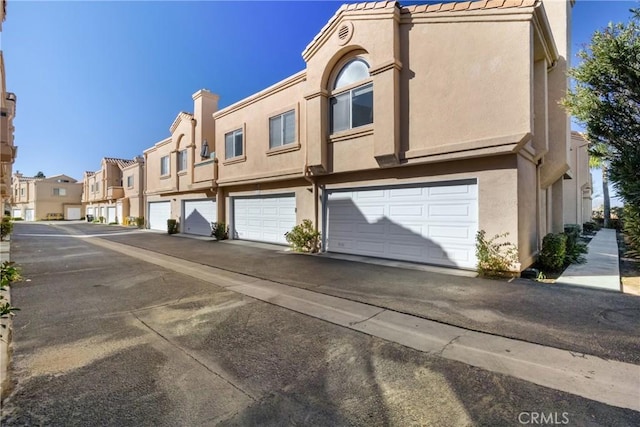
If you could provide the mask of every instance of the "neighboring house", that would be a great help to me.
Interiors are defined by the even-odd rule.
[[[82,196],[82,184],[75,179],[63,174],[45,178],[26,177],[16,171],[12,178],[12,197],[11,216],[15,218],[21,218],[26,221],[49,220],[59,219],[72,220],[81,219],[84,215],[81,202]]]
[[[84,173],[82,202],[85,207],[86,215],[91,215],[95,219],[100,220],[105,223],[113,223],[124,224],[129,218],[140,216],[143,204],[141,189],[143,185],[142,181],[144,173],[144,160],[140,157],[130,160],[105,157],[101,162],[101,169],[95,172],[88,171]]]
[[[466,2],[402,7],[396,2],[361,3],[342,6],[302,53],[306,69],[256,94],[216,112],[217,96],[203,90],[194,95],[195,114],[180,113],[171,127],[171,136],[145,151],[148,227],[166,231],[166,218],[178,218],[184,233],[207,234],[209,221],[230,223],[232,238],[285,244],[284,233],[308,217],[322,233],[324,251],[388,258],[475,269],[475,233],[484,229],[488,235],[509,232],[507,239],[518,246],[521,270],[533,263],[545,233],[563,230],[564,177],[569,171],[569,118],[558,102],[566,93],[572,1],[510,1]]]
[[[214,133],[212,115],[217,109],[218,96],[201,89],[192,96],[194,103],[194,113],[180,112],[169,129],[171,136],[157,143],[152,147],[144,151],[146,170],[145,176],[146,222],[148,228],[163,231],[167,231],[167,219],[178,219],[181,232],[208,236],[211,232],[211,222],[218,221],[218,208],[216,204],[215,170],[217,166],[208,149],[203,152],[204,141],[209,141],[213,144]]]
[[[571,135],[571,142],[569,156],[569,164],[571,168],[571,172],[570,179],[564,179],[564,220],[565,224],[578,224],[582,226],[585,222],[590,221],[592,217],[592,196],[593,192],[592,179],[589,164],[588,142],[581,133],[572,130]]]
[[[11,198],[11,187],[12,167],[17,155],[17,148],[14,144],[14,127],[13,122],[16,112],[16,103],[17,99],[15,94],[6,91],[6,83],[4,61],[2,52],[0,49],[0,210],[0,214],[3,215],[10,212]],[[5,19],[6,5],[6,0],[0,0],[0,34],[2,30],[2,23]]]

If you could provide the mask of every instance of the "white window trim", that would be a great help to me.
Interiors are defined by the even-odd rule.
[[[296,144],[298,140],[298,129],[297,112],[295,108],[289,110],[273,116],[269,117],[269,150],[276,150]],[[294,121],[293,140],[290,142],[285,142],[285,129],[284,117],[290,114],[293,114]],[[280,139],[278,144],[272,144],[271,133],[271,127],[272,121],[279,118],[280,120],[280,130],[279,135]]]
[[[170,163],[170,155],[165,155],[160,158],[160,176],[163,177],[170,176],[171,172]],[[166,172],[165,170],[163,174],[164,164],[164,159],[166,159]]]
[[[186,171],[188,167],[188,156],[187,149],[184,149],[177,152],[177,171],[178,173]]]
[[[223,161],[223,165],[225,165],[245,161],[246,159],[246,125],[234,129],[224,133],[224,139],[223,137],[224,145],[224,149],[225,161]],[[242,154],[236,155],[235,151],[233,156],[229,157],[227,152],[226,141],[227,135],[231,134],[235,134],[238,132],[242,132]],[[235,149],[235,142],[234,144],[234,151]]]

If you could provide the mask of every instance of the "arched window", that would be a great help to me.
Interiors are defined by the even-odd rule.
[[[369,66],[367,62],[361,58],[357,57],[347,62],[338,73],[334,81],[332,95],[330,99],[330,119],[331,133],[342,131],[373,123],[373,86],[370,81]],[[357,85],[360,81],[364,84]]]

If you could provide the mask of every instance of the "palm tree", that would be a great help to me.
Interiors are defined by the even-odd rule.
[[[596,143],[589,146],[589,168],[600,168],[602,172],[603,198],[604,212],[604,227],[609,229],[611,216],[610,212],[609,179],[609,166],[607,158],[609,153],[606,145],[602,143]]]

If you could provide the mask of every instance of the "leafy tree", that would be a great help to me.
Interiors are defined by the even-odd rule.
[[[585,125],[588,140],[591,142],[590,153],[604,167],[603,178],[610,177],[621,197],[635,209],[640,211],[640,10],[632,10],[632,15],[628,23],[609,24],[605,29],[594,32],[590,45],[581,50],[578,55],[581,60],[579,65],[569,71],[569,75],[575,80],[575,87],[564,100],[564,105],[577,120]]]
[[[46,177],[42,171],[38,171],[38,173],[33,177],[38,178],[46,178]]]

